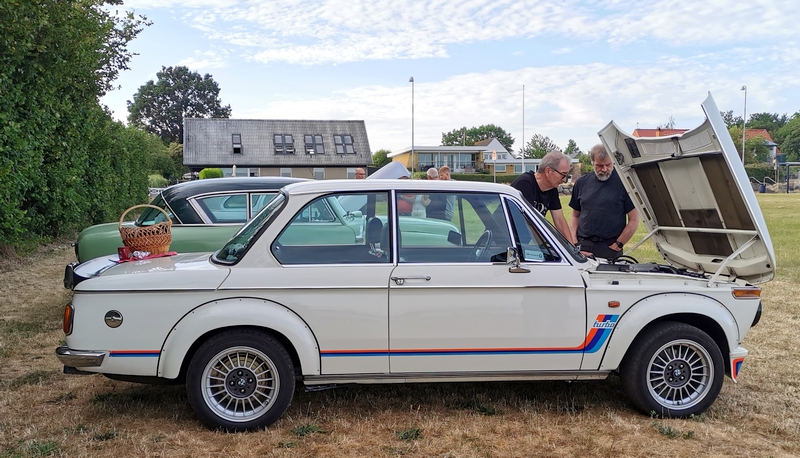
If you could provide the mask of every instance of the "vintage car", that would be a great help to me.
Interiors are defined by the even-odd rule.
[[[216,250],[230,238],[243,224],[260,210],[284,185],[303,180],[299,178],[275,177],[239,177],[199,180],[182,183],[161,190],[150,203],[162,209],[172,218],[172,239],[171,250],[182,252],[204,252]],[[117,248],[123,245],[117,222],[94,225],[81,231],[75,245],[76,258],[82,262],[98,257],[117,253]],[[165,219],[164,213],[154,209],[147,209],[133,222],[124,223],[139,226],[153,225]]]
[[[263,428],[276,421],[289,406],[297,382],[311,389],[345,384],[603,379],[617,372],[630,402],[644,413],[675,417],[698,415],[710,407],[719,394],[725,375],[736,381],[748,352],[741,344],[762,313],[758,283],[770,280],[775,273],[775,257],[764,219],[716,105],[710,97],[703,105],[708,121],[679,137],[633,138],[611,123],[599,133],[641,214],[649,236],[669,264],[588,260],[509,186],[462,181],[378,180],[337,180],[295,183],[287,186],[217,252],[118,263],[106,256],[74,267],[65,280],[75,291],[62,319],[66,343],[55,351],[68,374],[100,373],[114,379],[150,383],[185,383],[190,404],[205,425],[233,432]],[[410,193],[456,201],[452,221],[398,215],[396,199]],[[363,228],[363,237],[338,235],[346,224]],[[345,222],[316,217],[331,209],[344,212]]]

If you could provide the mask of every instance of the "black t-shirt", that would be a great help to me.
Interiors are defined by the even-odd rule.
[[[447,195],[440,193],[433,193],[429,195],[431,201],[426,208],[426,218],[434,218],[444,220],[446,220]]]
[[[559,198],[557,187],[547,191],[541,191],[534,175],[534,171],[529,171],[522,174],[513,181],[511,186],[520,191],[524,197],[533,208],[544,216],[548,210],[560,210],[562,207]]]
[[[620,235],[627,223],[626,214],[635,208],[627,193],[617,172],[613,170],[610,178],[605,181],[600,181],[594,172],[585,174],[575,182],[569,206],[580,213],[578,222],[577,235],[579,239],[597,238],[604,241],[614,239]]]

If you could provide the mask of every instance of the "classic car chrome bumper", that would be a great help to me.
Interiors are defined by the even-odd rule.
[[[56,355],[61,362],[66,366],[79,368],[86,367],[100,367],[105,357],[105,352],[93,351],[82,351],[69,349],[65,344],[56,349]]]

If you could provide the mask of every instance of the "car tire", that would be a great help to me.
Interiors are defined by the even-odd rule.
[[[211,428],[233,432],[248,431],[265,428],[278,420],[290,404],[295,386],[293,364],[287,351],[276,339],[266,332],[255,330],[227,330],[213,336],[200,346],[189,364],[186,380],[187,395],[191,405],[204,424]]]
[[[634,406],[646,413],[663,417],[685,417],[701,414],[709,408],[720,392],[724,376],[723,356],[716,342],[702,330],[688,324],[676,322],[663,322],[649,328],[633,342],[619,370],[624,391]]]

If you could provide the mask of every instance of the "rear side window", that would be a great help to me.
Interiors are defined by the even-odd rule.
[[[283,265],[305,264],[389,263],[390,257],[388,251],[389,237],[387,193],[338,194],[329,195],[315,199],[299,211],[272,244],[271,250],[276,259]]]
[[[197,199],[197,202],[208,217],[212,223],[243,223],[247,221],[247,193],[240,194],[231,194],[203,197]]]

